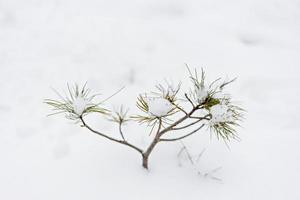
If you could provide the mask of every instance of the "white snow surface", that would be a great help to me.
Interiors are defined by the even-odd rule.
[[[26,0],[0,0],[0,199],[7,200],[82,200],[117,199],[140,200],[168,199],[177,200],[185,199],[226,200],[300,200],[300,155],[299,113],[300,107],[300,4],[299,0],[171,0],[114,0],[110,1],[96,0]],[[102,94],[100,98],[104,99],[125,85],[126,89],[106,103],[106,106],[113,107],[123,104],[130,107],[130,114],[137,114],[135,102],[138,95],[153,90],[155,85],[167,78],[177,81],[181,80],[184,88],[189,80],[184,63],[188,63],[190,67],[204,67],[208,81],[225,76],[239,78],[226,89],[247,111],[243,125],[239,130],[240,142],[229,142],[230,149],[204,129],[183,141],[195,157],[205,148],[205,152],[199,162],[200,169],[204,172],[222,166],[214,176],[221,178],[222,182],[201,177],[188,165],[178,166],[177,154],[181,147],[179,143],[159,144],[150,157],[150,172],[143,170],[141,166],[141,157],[134,151],[123,146],[112,143],[67,120],[62,116],[45,117],[51,112],[48,106],[42,103],[44,98],[57,98],[50,88],[66,89],[67,82],[83,84],[87,81],[90,88]],[[123,128],[126,138],[140,147],[145,147],[149,142],[149,130],[142,126],[128,124]],[[86,118],[91,126],[118,138],[117,126],[106,121],[97,114]],[[185,133],[177,132],[178,136]]]

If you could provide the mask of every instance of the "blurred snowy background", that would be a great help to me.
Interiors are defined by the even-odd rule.
[[[29,200],[138,199],[152,200],[163,199],[221,199],[227,200],[278,199],[300,200],[299,182],[300,178],[300,133],[298,124],[300,120],[300,0],[294,0],[149,0],[113,0],[109,1],[97,0],[0,0],[0,200]],[[125,84],[126,89],[108,104],[113,106],[122,103],[131,107],[133,113],[136,97],[139,93],[153,89],[156,84],[165,78],[188,81],[184,62],[193,67],[204,67],[210,80],[221,76],[240,77],[228,88],[247,110],[247,119],[239,131],[242,141],[230,143],[230,150],[220,141],[210,140],[208,132],[184,140],[194,154],[207,150],[201,159],[200,168],[203,172],[222,166],[217,175],[222,181],[201,178],[189,166],[178,167],[176,155],[180,148],[180,144],[160,145],[150,158],[151,172],[147,173],[140,167],[141,159],[138,154],[119,145],[111,143],[66,120],[61,116],[47,118],[50,109],[42,103],[45,97],[55,97],[50,88],[64,89],[67,83],[88,81],[89,87],[107,97]],[[143,145],[146,134],[139,128],[128,127],[128,136],[137,144]],[[92,120],[94,126],[100,129],[113,132],[116,127],[97,119]]]

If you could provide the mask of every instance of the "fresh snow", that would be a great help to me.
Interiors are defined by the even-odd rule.
[[[83,97],[79,96],[78,96],[72,101],[72,105],[75,113],[79,116],[81,116],[85,110],[88,106],[90,102]]]
[[[208,92],[207,87],[203,86],[204,87],[196,88],[195,87],[198,102],[201,103],[207,98],[208,94]]]
[[[228,122],[232,121],[232,111],[230,111],[227,105],[223,104],[219,104],[212,106],[210,109],[210,113],[212,116],[211,121],[210,119],[210,124],[212,125],[217,124],[223,122]]]
[[[299,113],[300,107],[300,7],[299,0],[171,0],[114,0],[110,1],[96,0],[0,0],[0,200],[119,200],[156,200],[160,199],[217,200],[300,200],[300,155]],[[110,109],[122,104],[130,109],[129,114],[141,114],[135,106],[138,95],[155,90],[155,84],[164,83],[165,78],[182,81],[182,88],[188,91],[188,74],[184,62],[191,67],[204,68],[207,79],[211,81],[224,76],[239,78],[226,88],[237,105],[242,105],[247,111],[242,127],[237,129],[241,142],[228,142],[229,147],[204,128],[197,134],[185,139],[184,143],[195,158],[206,148],[197,166],[204,174],[222,166],[214,175],[223,181],[217,181],[199,176],[188,161],[179,166],[177,155],[181,147],[180,143],[160,144],[150,157],[150,172],[142,169],[140,155],[124,146],[112,143],[90,132],[62,116],[45,117],[52,112],[42,101],[46,98],[57,98],[51,87],[61,91],[65,89],[68,82],[83,85],[87,80],[89,89],[102,94],[100,100],[106,98],[125,85],[125,89],[105,103]],[[126,138],[142,148],[149,143],[149,129],[142,125],[128,123],[123,129]],[[86,117],[92,127],[118,138],[117,125],[105,121],[100,114]],[[180,137],[187,132],[173,133]]]
[[[154,116],[159,117],[165,116],[173,109],[173,105],[166,99],[164,98],[160,98],[161,97],[157,98],[149,98],[147,99],[147,103],[149,107],[149,114]]]

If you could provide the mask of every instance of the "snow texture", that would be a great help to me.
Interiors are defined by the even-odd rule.
[[[0,0],[0,200],[7,200],[117,200],[156,200],[160,199],[187,200],[267,200],[299,200],[300,160],[299,112],[300,108],[300,5],[299,0],[184,0],[114,0],[110,1],[98,0]],[[156,83],[162,83],[165,78],[182,81],[182,88],[187,89],[188,73],[184,64],[206,70],[207,81],[226,76],[239,78],[226,89],[247,111],[242,127],[238,131],[241,142],[229,142],[230,149],[203,128],[199,133],[183,140],[192,155],[196,156],[205,148],[205,152],[198,165],[203,172],[222,167],[214,176],[221,178],[222,182],[200,177],[186,164],[179,168],[177,155],[181,147],[178,143],[160,144],[150,157],[150,172],[141,169],[141,156],[121,145],[114,144],[59,116],[45,117],[52,112],[42,103],[44,98],[57,98],[51,87],[61,90],[65,89],[68,82],[82,85],[87,81],[88,87],[102,94],[101,99],[106,98],[125,85],[125,89],[105,104],[111,108],[123,104],[129,107],[132,114],[139,113],[135,105],[138,94],[155,90]],[[129,123],[123,128],[126,138],[141,147],[149,143],[149,130],[144,126]],[[91,127],[119,138],[116,126],[96,115],[87,117]],[[178,136],[186,134],[178,131]]]
[[[199,103],[201,103],[207,98],[208,94],[208,92],[207,87],[203,86],[204,87],[200,87],[195,89],[196,91],[197,99]]]
[[[212,116],[211,120],[210,121],[210,125],[212,125],[224,122],[228,122],[232,121],[232,117],[233,115],[232,111],[230,111],[227,105],[223,104],[219,104],[212,106],[210,109],[210,113]]]
[[[84,98],[80,96],[76,96],[72,103],[72,104],[74,112],[79,116],[81,116],[85,110],[88,106],[89,105],[89,101],[88,101]]]
[[[173,108],[173,106],[167,99],[163,98],[148,98],[147,101],[147,103],[149,107],[149,114],[154,116],[159,117],[165,116],[170,113],[170,112]]]

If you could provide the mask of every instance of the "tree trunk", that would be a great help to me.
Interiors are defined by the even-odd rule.
[[[148,164],[148,159],[154,148],[159,142],[159,137],[160,139],[161,134],[158,132],[155,137],[151,144],[150,145],[144,153],[142,153],[143,162],[142,165],[144,168],[148,170],[149,169]],[[161,122],[160,125],[161,127]]]
[[[147,170],[148,170],[148,159],[149,155],[147,155],[143,154],[142,166]]]
[[[150,145],[147,150],[147,151],[142,154],[143,160],[143,167],[148,170],[148,159],[154,148],[158,143],[159,141],[159,135],[156,136],[156,137]]]

